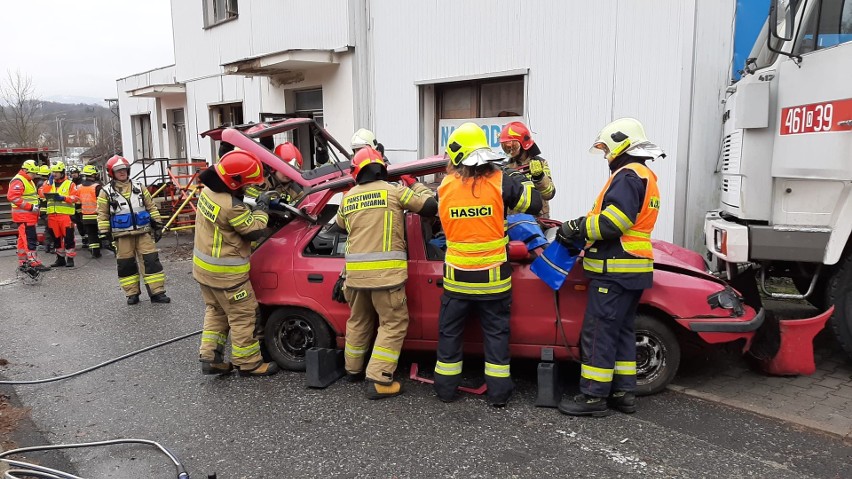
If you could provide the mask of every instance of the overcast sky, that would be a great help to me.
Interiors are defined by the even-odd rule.
[[[0,29],[0,74],[5,82],[7,70],[18,70],[31,76],[38,95],[42,98],[57,96],[91,97],[100,100],[117,97],[115,79],[174,63],[173,42],[169,0],[23,0],[19,1],[3,1],[3,23]]]

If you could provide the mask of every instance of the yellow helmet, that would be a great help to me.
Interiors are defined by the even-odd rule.
[[[484,131],[476,123],[468,122],[461,125],[450,134],[445,151],[447,156],[454,166],[462,165],[469,166],[477,166],[493,161],[498,161],[505,158],[491,150],[488,140]]]
[[[25,160],[21,166],[24,171],[29,174],[39,174],[39,169],[34,160]]]
[[[86,176],[96,176],[98,173],[97,168],[93,165],[88,165],[88,164],[84,166],[82,170],[82,174]]]
[[[46,177],[51,174],[50,173],[50,167],[47,165],[41,165],[39,168],[39,172],[40,176],[42,176]]]
[[[52,165],[50,171],[54,173],[65,173],[66,168],[64,163],[60,161],[59,161]]]
[[[589,151],[593,153],[603,151],[606,158],[610,161],[624,153],[628,153],[632,156],[649,158],[653,159],[666,156],[661,148],[651,142],[647,139],[643,125],[637,120],[633,118],[620,118],[606,125],[598,134]]]

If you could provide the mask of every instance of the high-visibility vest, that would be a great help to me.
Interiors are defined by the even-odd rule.
[[[81,210],[84,220],[97,220],[97,190],[98,184],[93,182],[87,186],[85,183],[78,187],[78,195],[80,198]]]
[[[110,216],[110,228],[113,235],[120,233],[137,230],[141,230],[145,232],[150,231],[151,216],[145,206],[141,184],[135,182],[131,184],[131,188],[128,198],[119,193],[111,183],[102,187],[109,199],[111,211]]]
[[[47,200],[47,214],[56,214],[75,215],[75,204],[49,198]],[[67,197],[70,195],[70,190],[73,183],[69,180],[66,180],[57,186],[56,184],[44,184],[44,194],[55,193]]]
[[[38,191],[33,181],[18,173],[10,182],[10,184],[16,180],[20,181],[23,184],[24,190],[21,196],[24,202],[29,203],[36,207],[39,203]],[[11,209],[13,222],[27,222],[39,219],[38,218],[38,214],[24,209],[12,202]]]
[[[593,208],[587,215],[587,220],[594,215],[601,215],[603,200],[615,176],[623,169],[629,169],[635,172],[646,184],[645,194],[641,208],[633,225],[629,227],[619,239],[625,258],[595,259],[588,251],[583,263],[585,270],[598,273],[640,273],[653,271],[653,250],[651,240],[651,235],[658,216],[660,204],[660,194],[657,183],[657,176],[646,166],[640,163],[631,163],[614,172],[609,178],[596,200]]]

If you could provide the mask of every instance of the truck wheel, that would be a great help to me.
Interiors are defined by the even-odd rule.
[[[635,325],[636,337],[637,395],[649,395],[662,391],[673,380],[679,367],[681,356],[681,348],[675,335],[667,325],[655,317],[638,312]]]
[[[274,311],[267,320],[264,330],[264,341],[268,351],[273,360],[284,369],[299,371],[305,371],[305,357],[307,350],[313,347],[324,348],[329,348],[333,346],[332,335],[324,319],[314,312],[306,309],[294,307],[283,307]]]
[[[848,254],[838,262],[828,285],[828,305],[835,305],[835,311],[830,321],[830,325],[838,341],[847,354],[852,358],[852,254]]]

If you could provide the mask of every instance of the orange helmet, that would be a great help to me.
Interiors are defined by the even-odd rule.
[[[217,174],[229,189],[236,190],[246,185],[261,184],[264,182],[263,170],[261,161],[253,154],[247,151],[241,150],[234,150],[224,155],[214,167]]]
[[[301,169],[303,164],[303,158],[298,148],[293,144],[289,142],[285,142],[276,146],[274,152],[278,156],[287,163],[296,168]]]
[[[352,176],[357,180],[358,176],[363,168],[370,164],[375,163],[381,165],[383,169],[387,168],[380,153],[370,146],[366,146],[358,150],[351,161],[352,169]]]
[[[530,131],[524,123],[515,121],[517,122],[510,122],[504,126],[500,134],[499,140],[502,144],[514,140],[519,142],[524,150],[529,150],[534,144]]]
[[[127,159],[121,156],[115,155],[108,160],[106,164],[107,171],[110,178],[114,178],[115,171],[123,169],[129,169],[130,163]]]

